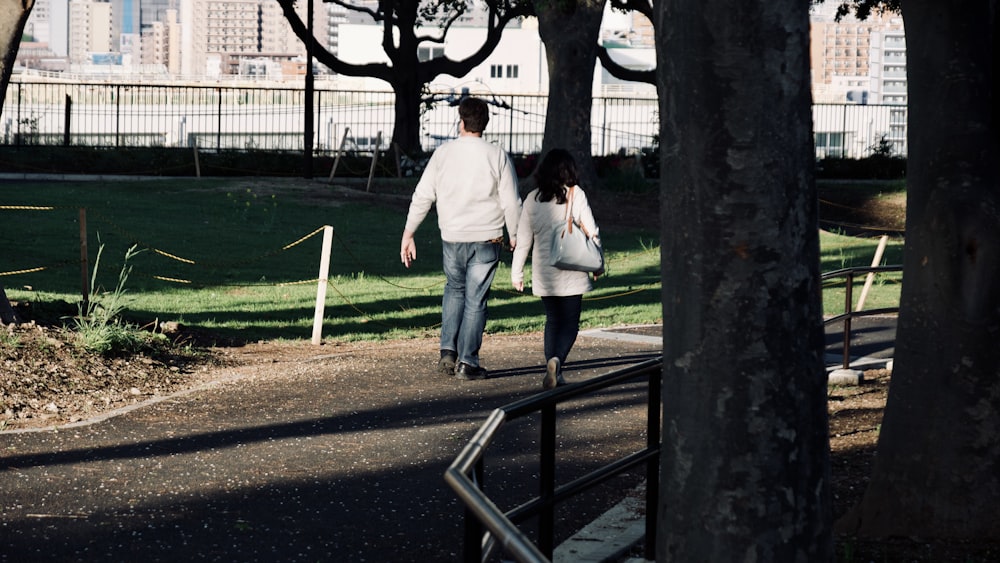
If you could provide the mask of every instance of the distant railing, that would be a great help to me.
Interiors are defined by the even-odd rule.
[[[852,327],[853,318],[898,313],[900,306],[862,310],[855,310],[853,306],[854,300],[854,281],[857,276],[891,272],[902,272],[902,265],[885,265],[887,266],[857,267],[840,269],[822,274],[821,281],[844,278],[845,282],[845,305],[843,313],[825,319],[824,325],[833,324],[839,322],[843,323],[843,342],[842,369],[850,369],[850,354]]]
[[[11,81],[0,118],[0,145],[66,145],[110,148],[143,146],[164,147],[194,147],[205,150],[302,151],[304,146],[305,96],[304,88],[255,86],[33,81]],[[316,155],[331,155],[345,142],[345,149],[369,152],[388,149],[394,124],[394,94],[390,92],[316,89],[313,102],[313,149]],[[906,156],[906,106],[851,104],[817,104],[812,107],[816,158],[838,157],[861,158],[890,146],[893,156]],[[618,97],[602,96],[593,98],[591,145],[593,155],[632,154],[655,145],[659,132],[659,107],[655,97],[631,95]],[[546,95],[500,95],[472,91],[491,103],[491,122],[485,136],[513,154],[533,154],[541,150],[548,99]],[[420,120],[420,147],[427,152],[458,133],[454,92],[428,93]],[[381,146],[374,146],[381,132]]]
[[[304,88],[189,85],[33,82],[11,82],[0,119],[0,145],[67,145],[115,148],[125,146],[197,147],[202,150],[251,150],[302,151],[304,146],[305,94]],[[316,89],[313,102],[313,145],[316,155],[333,154],[344,142],[346,151],[386,151],[392,135],[394,120],[394,94],[389,92]],[[630,152],[653,146],[658,132],[657,99],[631,96],[594,98],[592,118],[592,145],[594,154]],[[491,122],[485,136],[514,154],[537,153],[541,148],[548,97],[541,95],[498,95],[470,92],[487,100],[491,106]],[[454,92],[428,93],[420,120],[422,149],[429,151],[458,134]],[[381,135],[381,146],[374,145]]]

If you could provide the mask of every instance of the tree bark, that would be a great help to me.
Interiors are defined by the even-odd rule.
[[[572,154],[577,164],[581,183],[589,189],[599,189],[599,182],[592,157],[592,132],[591,119],[594,72],[597,56],[604,0],[571,0],[564,2],[554,2],[547,0],[536,0],[535,12],[538,18],[539,35],[545,47],[549,76],[549,91],[542,150],[542,156],[553,148],[564,148]]]
[[[873,475],[860,505],[837,524],[840,529],[874,537],[897,535],[944,538],[1000,538],[1000,361],[1000,199],[996,83],[997,2],[906,0],[902,11],[907,34],[907,72],[909,97],[906,244],[894,370],[880,434]]]
[[[5,324],[17,324],[21,322],[21,319],[10,303],[8,298],[2,285],[0,285],[0,325]]]
[[[792,0],[764,2],[666,0],[654,3],[663,165],[661,193],[664,344],[663,433],[656,561],[828,561],[832,557],[829,452],[819,266],[818,222],[811,135],[808,3]]]
[[[32,9],[34,4],[34,0],[0,0],[0,112],[1,114],[7,89],[25,25]]]

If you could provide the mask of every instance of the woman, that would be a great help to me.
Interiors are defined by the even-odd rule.
[[[575,161],[565,149],[553,149],[544,158],[535,174],[537,186],[525,199],[518,226],[518,242],[513,257],[511,278],[516,290],[524,291],[524,266],[530,250],[532,255],[531,289],[533,294],[541,297],[546,313],[544,344],[546,372],[541,385],[548,390],[565,383],[561,370],[578,334],[583,294],[592,288],[590,274],[578,271],[562,270],[550,265],[553,230],[566,223],[568,201],[574,220],[598,241],[598,229],[584,192],[578,185],[578,175]]]

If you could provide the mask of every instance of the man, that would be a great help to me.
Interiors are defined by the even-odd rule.
[[[516,174],[508,155],[500,148],[484,140],[482,135],[489,119],[488,105],[479,98],[464,98],[459,105],[459,137],[444,144],[435,150],[413,194],[401,242],[400,260],[408,268],[416,258],[415,232],[435,202],[443,249],[443,263],[446,279],[443,297],[439,371],[465,380],[486,379],[487,372],[480,364],[479,353],[487,318],[487,298],[499,261],[505,223],[512,248],[516,245],[516,233],[521,207]]]

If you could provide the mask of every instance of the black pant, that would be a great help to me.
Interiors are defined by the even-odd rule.
[[[544,351],[546,361],[554,357],[559,359],[561,363],[565,363],[567,357],[574,344],[578,334],[582,305],[582,295],[574,295],[572,296],[545,296],[541,297],[546,313],[546,321],[544,335]]]

